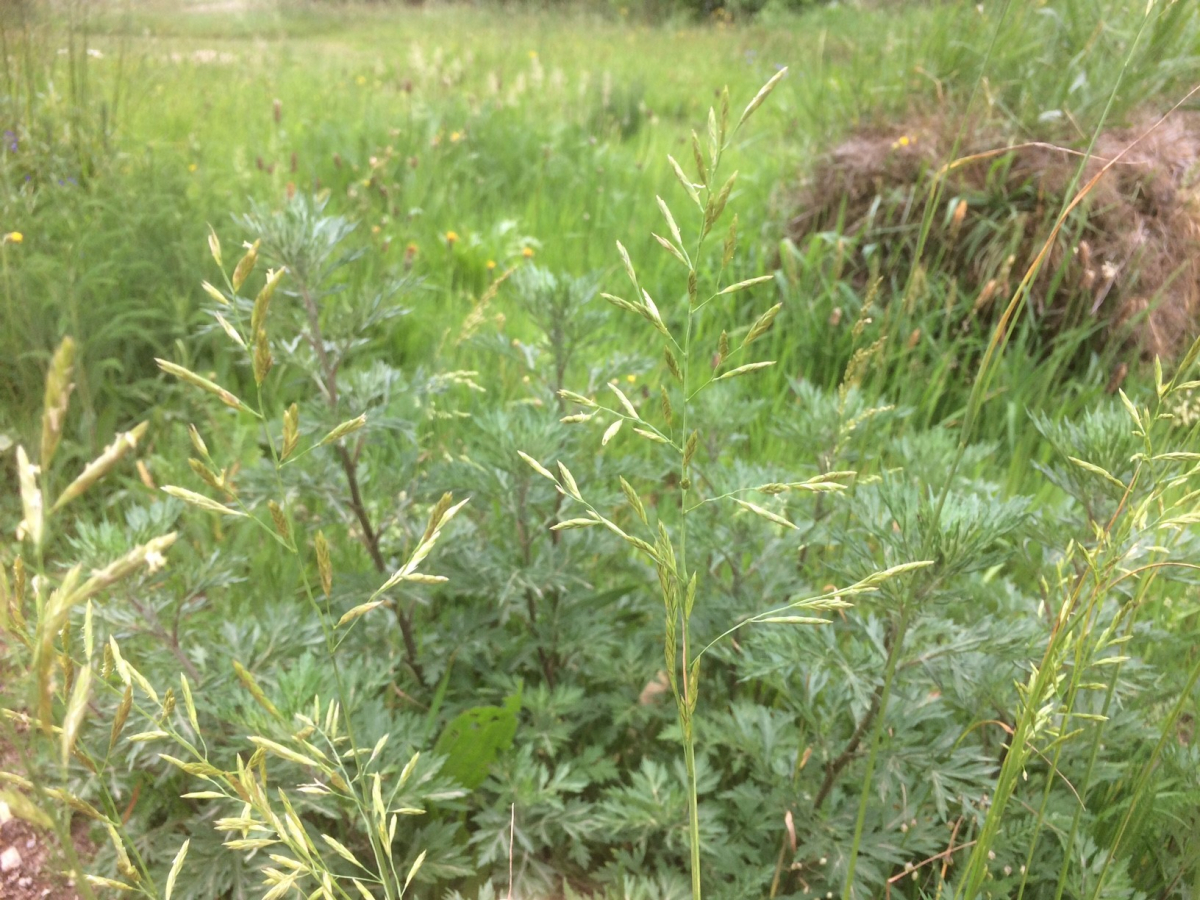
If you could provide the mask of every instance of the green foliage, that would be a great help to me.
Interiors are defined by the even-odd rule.
[[[136,73],[120,127],[79,189],[50,179],[72,156],[5,156],[5,244],[0,366],[0,794],[15,814],[51,827],[84,896],[118,881],[144,897],[338,896],[687,898],[701,880],[709,897],[1187,897],[1200,876],[1196,631],[1196,357],[1133,368],[1122,395],[1104,396],[1110,359],[1078,360],[1089,332],[1073,329],[1040,355],[1022,316],[1009,334],[948,326],[966,308],[930,250],[916,292],[902,270],[877,280],[862,245],[833,232],[782,245],[773,185],[851,120],[937,102],[961,116],[983,74],[993,105],[1033,130],[1045,110],[1062,108],[1086,131],[1097,127],[1117,70],[1127,79],[1110,115],[1177,90],[1188,70],[1197,16],[1185,3],[1146,4],[1058,1],[993,7],[820,8],[795,21],[769,8],[755,25],[648,27],[573,9],[552,18],[486,9],[202,12],[98,19],[104,56],[86,56],[93,85],[124,85],[114,50],[127,39]],[[714,82],[747,99],[782,64],[803,58],[740,133]],[[69,835],[82,829],[100,849],[80,860]]]
[[[434,745],[434,752],[445,757],[440,771],[472,791],[485,780],[499,754],[511,748],[517,729],[517,716],[521,708],[521,691],[519,686],[517,692],[506,698],[503,706],[478,706],[465,710],[448,723]]]

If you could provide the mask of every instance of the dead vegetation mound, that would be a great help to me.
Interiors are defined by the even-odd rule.
[[[1200,113],[1177,113],[1150,131],[1159,118],[1147,114],[1101,134],[1079,180],[1075,180],[1087,141],[1015,144],[993,126],[968,127],[955,155],[959,161],[946,174],[922,263],[926,270],[951,275],[968,304],[957,315],[983,319],[1002,308],[1042,246],[1067,198],[1125,149],[1125,154],[1100,180],[1060,234],[1030,293],[1030,309],[1041,330],[1050,334],[1075,326],[1094,326],[1101,340],[1166,357],[1178,353],[1200,329]],[[861,251],[853,276],[864,281],[879,275],[901,281],[912,264],[931,179],[952,157],[959,120],[944,116],[911,120],[902,127],[866,127],[840,143],[819,161],[795,199],[800,213],[788,222],[787,235],[797,245],[815,233],[835,231],[851,239]]]

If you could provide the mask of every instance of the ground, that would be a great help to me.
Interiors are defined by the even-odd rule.
[[[78,894],[57,873],[52,839],[10,814],[6,805],[0,802],[0,896],[7,900],[76,900]]]

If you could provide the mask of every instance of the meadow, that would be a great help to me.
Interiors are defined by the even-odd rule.
[[[1183,0],[842,3],[687,11],[652,2],[608,5],[19,4],[3,11],[0,374],[0,801],[54,848],[41,877],[56,896],[419,898],[1188,898],[1200,895],[1200,651],[1196,578],[1198,470],[1196,88],[1200,9]]]

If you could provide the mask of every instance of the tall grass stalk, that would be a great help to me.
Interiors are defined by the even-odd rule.
[[[557,474],[526,453],[520,453],[527,464],[554,484],[560,493],[585,507],[586,517],[558,522],[552,530],[604,527],[628,543],[656,567],[665,611],[664,654],[667,676],[679,719],[687,782],[690,881],[693,900],[702,898],[702,850],[699,820],[696,717],[701,681],[701,658],[727,636],[750,624],[823,625],[828,620],[810,614],[848,607],[847,598],[876,591],[886,581],[929,563],[906,563],[873,574],[843,589],[831,588],[819,596],[794,598],[784,606],[747,616],[698,650],[691,618],[707,566],[688,562],[689,518],[713,503],[741,509],[780,527],[796,529],[785,516],[741,497],[754,493],[769,497],[792,493],[820,495],[840,491],[853,472],[825,472],[804,482],[762,484],[708,497],[701,491],[694,456],[701,443],[693,408],[697,396],[724,380],[752,375],[775,364],[771,361],[746,362],[742,352],[770,329],[783,304],[777,304],[758,316],[736,349],[732,348],[727,333],[722,330],[707,378],[699,364],[712,350],[699,346],[697,324],[705,308],[727,295],[740,293],[775,278],[769,274],[722,286],[737,243],[737,217],[733,217],[710,288],[701,292],[700,282],[707,239],[722,215],[738,173],[721,182],[718,175],[722,158],[735,134],[787,73],[785,67],[761,88],[730,129],[728,90],[721,93],[720,110],[709,109],[707,161],[699,137],[693,134],[695,182],[673,158],[668,158],[679,182],[696,207],[697,225],[691,253],[667,202],[657,198],[670,238],[654,235],[662,248],[686,269],[686,304],[681,339],[675,338],[674,317],[664,318],[641,283],[626,249],[617,242],[623,265],[638,300],[632,302],[610,294],[602,295],[618,309],[639,315],[664,339],[663,356],[668,376],[675,379],[675,389],[660,385],[662,427],[647,421],[615,382],[608,385],[619,403],[611,408],[574,391],[562,391],[560,396],[588,411],[563,417],[569,423],[593,421],[608,423],[600,445],[607,445],[628,424],[637,437],[662,446],[678,459],[678,499],[666,507],[674,519],[673,530],[660,514],[653,526],[639,492],[622,477],[620,486],[632,511],[654,542],[627,533],[585,498],[568,468],[559,460]]]
[[[988,853],[995,844],[1009,802],[1025,770],[1035,740],[1049,736],[1060,745],[1075,735],[1067,726],[1073,721],[1095,721],[1097,716],[1075,712],[1074,707],[1081,680],[1089,668],[1118,663],[1125,657],[1105,657],[1105,651],[1118,647],[1132,636],[1129,625],[1118,635],[1123,617],[1136,615],[1136,605],[1122,609],[1110,623],[1099,623],[1096,618],[1101,605],[1124,579],[1145,576],[1139,593],[1143,593],[1160,566],[1186,564],[1162,561],[1126,572],[1120,567],[1139,533],[1171,532],[1190,517],[1189,495],[1177,492],[1189,475],[1177,471],[1179,458],[1192,458],[1190,453],[1177,454],[1161,444],[1163,423],[1170,420],[1162,406],[1180,386],[1180,379],[1200,357],[1200,342],[1197,338],[1169,384],[1158,378],[1156,407],[1139,410],[1122,394],[1135,433],[1144,445],[1115,512],[1098,532],[1094,550],[1076,544],[1074,550],[1084,564],[1079,574],[1063,575],[1063,596],[1045,651],[1021,691],[1021,707],[987,815],[958,887],[955,897],[975,897],[987,875]],[[1142,773],[1102,872],[1107,872],[1129,820],[1143,793],[1157,757],[1196,680],[1194,668],[1178,701],[1164,721],[1158,744]],[[1096,725],[1084,789],[1090,779],[1105,713]],[[1114,671],[1106,688],[1106,711],[1118,676]],[[1061,691],[1062,677],[1070,665],[1068,689]],[[1065,861],[1057,887],[1061,896],[1066,869]],[[1053,764],[1046,778],[1055,779],[1058,770]],[[1069,857],[1073,847],[1068,843],[1063,850]],[[1120,483],[1101,469],[1098,473]]]
[[[1118,95],[1123,78],[1134,57],[1141,38],[1152,18],[1155,2],[1149,0],[1137,32],[1126,53],[1110,91],[1102,113],[1092,133],[1087,150],[1064,197],[1063,207],[1039,252],[1028,267],[992,333],[971,389],[962,423],[959,446],[948,477],[940,494],[934,517],[939,519],[950,485],[973,433],[979,412],[985,401],[993,373],[994,361],[1004,350],[1027,299],[1032,285],[1070,215],[1084,200],[1095,186],[1132,146],[1128,147],[1104,165],[1082,189],[1072,194],[1073,189],[1085,170],[1087,162]],[[1166,120],[1165,115],[1154,127]]]
[[[868,752],[842,892],[842,900],[851,900],[858,860],[873,783],[876,761],[881,748],[887,710],[897,666],[910,622],[910,608],[906,605],[895,628],[885,665],[884,679],[868,748]],[[907,298],[915,288],[920,273],[926,243],[931,232],[944,181],[940,173],[930,183],[911,265],[902,296]],[[973,85],[950,151],[952,157],[956,156],[966,131],[969,114],[988,71],[988,67],[1000,39],[1011,5],[1011,0],[1005,0]],[[935,523],[954,475],[953,468],[945,481],[935,516]]]
[[[699,443],[699,433],[693,428],[692,409],[695,396],[718,379],[752,372],[771,363],[749,364],[700,381],[696,364],[695,323],[702,309],[721,295],[747,289],[771,276],[721,288],[722,275],[733,257],[737,235],[736,216],[728,233],[714,287],[705,300],[701,301],[698,268],[704,257],[706,241],[723,212],[736,178],[736,173],[721,184],[719,176],[722,159],[732,137],[787,73],[782,68],[757,94],[730,131],[728,90],[721,95],[720,111],[709,109],[706,162],[698,135],[692,134],[696,183],[672,157],[670,161],[684,189],[695,204],[698,221],[691,255],[667,203],[658,198],[670,238],[658,238],[663,248],[687,269],[687,305],[681,340],[677,340],[648,293],[641,287],[634,266],[623,246],[618,243],[624,266],[635,293],[633,303],[606,293],[605,298],[622,310],[639,314],[668,341],[664,353],[669,373],[676,377],[681,395],[678,430],[674,428],[674,404],[665,385],[661,388],[664,425],[661,429],[645,421],[618,386],[611,386],[620,408],[605,408],[589,398],[567,391],[562,396],[595,412],[567,419],[591,419],[601,410],[611,418],[602,443],[607,444],[628,421],[639,436],[668,446],[678,456],[679,488],[677,506],[678,522],[674,539],[660,518],[654,544],[627,534],[584,500],[567,468],[561,463],[558,477],[529,457],[526,462],[554,482],[559,491],[586,506],[590,518],[559,523],[556,528],[605,526],[646,555],[657,567],[666,613],[664,650],[669,682],[679,717],[687,779],[690,874],[693,900],[702,897],[701,854],[697,782],[695,714],[700,686],[700,653],[695,653],[690,619],[698,590],[698,574],[688,567],[688,517],[708,501],[692,504],[693,458]],[[644,505],[633,488],[621,479],[626,497],[644,525],[650,526]],[[768,329],[779,310],[778,305],[761,317],[742,347]],[[731,355],[728,340],[722,334],[720,362]]]
[[[1063,605],[1041,664],[1026,689],[1022,713],[1013,732],[1010,745],[981,833],[969,857],[955,897],[975,897],[987,873],[988,855],[992,850],[1005,809],[1016,785],[1016,775],[1030,751],[1026,745],[1034,736],[1041,703],[1057,685],[1054,679],[1063,660],[1064,642],[1070,630],[1066,627],[1083,588],[1083,576],[1079,577],[1075,590]],[[995,358],[1002,353],[1014,323],[1025,303],[1031,285],[1071,212],[1079,206],[1103,176],[1131,149],[1131,145],[1107,163],[1077,192],[1067,200],[1043,246],[1027,270],[993,331],[970,394],[957,451],[951,466],[951,477],[960,464],[985,396]],[[1116,77],[1103,113],[1089,143],[1088,152],[1076,175],[1077,182],[1121,85],[1122,78],[1152,17],[1154,6],[1152,2],[1147,8]],[[1085,638],[1091,629],[1086,626],[1102,594],[1096,590],[1083,617]],[[941,493],[935,515],[939,516],[949,490],[949,478]],[[1074,688],[1067,696],[1066,714],[1070,716],[1074,701]],[[1073,689],[1077,684],[1081,667],[1076,666],[1073,672]],[[1127,490],[1132,490],[1141,469],[1140,463]],[[1179,103],[1150,129],[1161,124],[1179,105]],[[1053,765],[1048,778],[1054,778],[1056,769]],[[1056,761],[1061,753],[1061,744],[1055,754]],[[1071,622],[1077,624],[1081,621],[1077,615]],[[1064,888],[1060,877],[1059,896]],[[1048,787],[1041,808],[1048,799]],[[1110,522],[1105,530],[1110,531],[1114,523]]]

